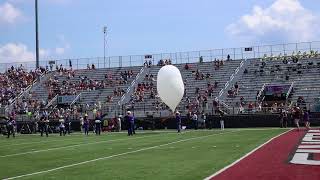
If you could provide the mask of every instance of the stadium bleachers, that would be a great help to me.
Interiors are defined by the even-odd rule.
[[[223,65],[218,68],[214,67],[214,61],[210,62],[196,63],[192,63],[188,64],[189,68],[188,70],[185,68],[186,64],[180,64],[174,65],[180,70],[183,79],[185,83],[185,88],[186,90],[185,95],[177,108],[182,112],[186,113],[189,112],[211,112],[212,101],[218,94],[221,89],[228,80],[230,76],[239,65],[241,61],[235,60],[237,61],[223,61]],[[168,109],[161,101],[159,97],[151,98],[151,90],[144,90],[143,96],[142,100],[133,96],[130,103],[126,104],[127,108],[134,109],[135,113],[143,115],[144,113],[155,115],[157,116],[163,110],[167,111]],[[151,75],[152,73],[154,81],[145,79],[147,77],[140,77],[144,78],[143,83],[148,84],[153,83],[153,89],[155,95],[156,93],[156,82],[157,74],[161,66],[153,66],[147,69],[147,74]],[[216,82],[218,87],[213,88],[209,96],[208,87],[208,83],[213,87]],[[199,74],[199,78],[197,80],[197,70]],[[199,92],[196,92],[197,87]]]
[[[320,82],[318,76],[320,69],[320,59],[318,54],[313,51],[309,52],[299,53],[289,56],[277,56],[248,59],[244,70],[237,74],[237,82],[231,82],[230,77],[240,65],[241,60],[219,60],[207,59],[204,63],[200,57],[197,63],[177,63],[173,64],[180,69],[185,86],[185,95],[177,108],[181,112],[186,114],[191,112],[214,114],[214,101],[218,97],[220,102],[229,109],[233,108],[232,113],[238,113],[239,105],[247,106],[254,103],[255,109],[261,101],[257,97],[265,85],[285,85],[292,86],[292,96],[289,97],[286,106],[290,106],[301,100],[310,108],[319,96]],[[55,71],[38,72],[36,77],[41,76],[35,84],[32,80],[32,85],[28,92],[19,97],[11,104],[13,109],[23,114],[25,110],[34,112],[36,110],[40,111],[51,106],[51,108],[57,105],[57,95],[74,95],[78,97],[73,105],[77,108],[81,106],[85,106],[87,111],[97,108],[104,114],[108,113],[110,118],[119,114],[123,114],[127,109],[131,109],[138,116],[142,117],[148,115],[158,116],[171,114],[168,107],[162,103],[160,99],[157,95],[156,86],[157,74],[162,65],[158,65],[125,67],[111,68],[66,70],[62,68]],[[238,84],[238,92],[230,96],[229,92],[235,92],[234,83]],[[219,94],[222,90],[228,92],[229,96],[219,96]],[[11,96],[13,98],[17,97],[17,93],[21,94],[21,90]],[[225,84],[228,82],[233,83],[226,89]],[[30,84],[26,84],[21,89],[22,91]],[[136,76],[139,72],[143,72],[141,76]]]

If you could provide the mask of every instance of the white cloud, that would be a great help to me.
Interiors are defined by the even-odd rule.
[[[28,45],[26,45],[22,43],[9,43],[2,45],[0,43],[0,63],[24,62],[34,61],[35,59],[35,52],[29,50],[27,46]],[[39,51],[40,61],[41,59],[58,58],[65,54],[68,49],[70,48],[70,44],[66,44],[62,47],[50,48],[46,49],[40,48]]]
[[[20,10],[15,7],[10,3],[9,2],[5,2],[5,3],[0,5],[0,24],[13,24],[17,22],[22,16],[22,14]]]
[[[39,55],[40,57],[44,57],[44,58],[49,56],[51,54],[51,50],[49,49],[44,49],[40,48],[39,51]]]
[[[59,55],[66,53],[65,52],[65,48],[60,47],[56,47],[58,48],[55,48],[55,53]]]
[[[35,60],[35,54],[28,50],[27,46],[21,43],[7,43],[9,44],[1,45],[0,46],[0,61],[1,63],[18,62],[24,62],[31,61]]]
[[[292,42],[305,41],[311,41],[316,39],[320,34],[320,23],[319,18],[316,14],[302,6],[299,0],[275,0],[275,2],[268,7],[264,8],[258,6],[254,6],[252,12],[249,14],[243,15],[238,21],[227,26],[226,31],[233,39],[239,40],[251,43],[263,43],[275,41],[288,41]]]

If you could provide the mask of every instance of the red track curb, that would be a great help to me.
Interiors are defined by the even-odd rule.
[[[301,165],[291,164],[289,162],[292,156],[295,152],[297,147],[300,143],[302,137],[305,135],[306,131],[300,131],[292,130],[274,139],[257,150],[237,163],[222,172],[211,178],[211,180],[231,180],[235,179],[248,180],[320,180],[320,166]]]

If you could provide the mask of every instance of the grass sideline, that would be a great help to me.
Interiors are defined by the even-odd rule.
[[[89,137],[83,136],[72,136],[60,137],[55,135],[48,138],[36,136],[20,135],[15,139],[0,138],[0,179],[15,177],[19,179],[77,179],[81,178],[86,179],[196,179],[202,179],[230,164],[269,139],[287,130],[288,129],[264,129],[233,129],[222,131],[215,130],[207,131],[188,131],[185,133],[179,134],[166,131],[138,133],[133,137],[128,137],[122,133],[114,133],[100,136],[90,135]]]

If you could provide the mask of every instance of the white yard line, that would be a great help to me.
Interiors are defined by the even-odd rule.
[[[50,142],[69,141],[76,140],[80,140],[84,138],[98,137],[94,135],[90,136],[85,136],[84,134],[76,133],[77,134],[72,133],[71,135],[67,135],[67,137],[68,139],[63,139],[51,140],[49,139],[44,141],[30,142],[16,143],[13,141],[11,142],[15,144],[9,144],[1,145],[1,147],[6,147],[23,145],[36,144]],[[149,131],[141,132],[137,131],[138,134],[142,134],[151,133],[149,134],[156,133],[166,133],[164,134],[171,133],[176,133],[176,131]],[[112,134],[102,134],[102,137],[105,137],[116,136],[116,134],[127,134],[127,132],[112,132]],[[30,136],[35,135],[40,136],[40,134],[25,134],[22,136]],[[58,137],[60,136],[59,134],[55,134],[53,135],[51,134],[50,136]],[[69,139],[69,136],[70,137],[75,137],[78,139],[72,138],[74,139]],[[27,141],[27,139],[23,140],[26,141]],[[47,137],[42,137],[45,138]]]
[[[17,156],[29,154],[32,154],[41,152],[45,152],[54,150],[58,150],[63,149],[76,147],[88,145],[97,144],[108,142],[113,142],[126,140],[137,139],[152,137],[161,135],[166,134],[178,134],[175,132],[176,133],[166,132],[164,133],[156,134],[152,135],[139,137],[135,138],[126,138],[110,140],[101,141],[89,143],[83,143],[72,145],[65,146],[52,148],[45,149],[39,150],[28,151],[19,153],[8,154],[6,155],[1,155],[0,158],[3,158]],[[187,131],[190,132],[197,132],[195,131]],[[47,142],[49,141],[45,141],[43,142]],[[229,130],[228,132],[230,132]],[[86,140],[88,140],[87,138]],[[50,140],[49,142],[51,142]]]
[[[83,140],[94,139],[90,137],[98,137],[96,136],[88,136],[82,135],[82,137],[76,136],[75,138],[74,135],[70,135],[68,136],[66,137],[68,138],[62,137],[60,137],[64,139],[60,139],[52,140],[50,138],[46,140],[42,141],[30,142],[16,143],[13,141],[11,142],[15,144],[9,144],[1,145],[1,147],[7,147],[23,145],[37,144],[41,143],[54,142],[58,142],[62,141],[65,142],[79,140]],[[114,135],[108,135],[107,137],[112,136],[116,136]],[[28,141],[28,139],[25,139],[25,141]],[[105,137],[106,136],[99,136],[101,137]],[[72,139],[69,137],[73,137]],[[45,136],[44,138],[46,138]]]
[[[217,135],[225,134],[233,132],[237,132],[235,131],[226,131],[228,132],[223,132],[216,134],[212,134],[204,136],[196,137],[175,141],[168,143],[163,144],[149,147],[143,148],[137,150],[131,151],[126,152],[112,155],[94,159],[68,165],[62,166],[55,168],[42,171],[35,172],[27,174],[17,176],[13,177],[5,178],[4,180],[16,179],[31,176],[46,173],[63,169],[76,166],[85,164],[98,161],[103,160],[109,159],[121,156],[135,153],[144,151],[161,147],[179,143],[193,140],[206,138],[209,137]]]
[[[155,134],[157,135],[144,136],[133,138],[127,138],[117,139],[101,141],[89,143],[82,143],[73,145],[58,147],[45,149],[39,150],[30,151],[19,153],[9,154],[5,155],[1,155],[0,158],[10,157],[22,155],[31,154],[42,152],[46,152],[48,151],[64,149],[69,148],[77,147],[82,146],[95,144],[99,144],[109,142],[114,142],[127,140],[138,139],[152,137],[158,136],[163,134]]]
[[[290,129],[286,131],[274,137],[273,137],[266,142],[257,147],[237,160],[220,170],[213,174],[208,177],[207,177],[203,180],[209,180],[213,178],[219,174],[220,174],[229,168],[233,166],[245,158],[252,154],[259,149],[273,140],[279,137],[284,134],[288,133],[290,131],[294,129]]]
[[[57,139],[58,140],[46,140],[44,141],[30,142],[14,143],[14,141],[11,141],[15,144],[6,144],[0,146],[2,147],[7,147],[24,145],[37,144],[43,143],[50,142],[70,141],[74,141],[75,139]],[[277,129],[281,129],[279,128],[232,128],[230,129],[224,129],[227,130],[248,131],[249,130],[264,130]],[[138,131],[137,130],[138,134],[149,133],[176,133],[176,131],[174,130],[165,130],[161,131],[162,130],[158,131]],[[186,130],[181,132],[185,133],[196,132],[201,132],[206,131],[204,132],[216,131],[220,131],[219,129],[215,129],[209,130],[205,129],[203,130]],[[78,139],[76,139],[77,140],[81,140],[82,136],[83,138],[87,138],[88,137],[81,133],[72,133],[71,135],[67,135],[68,137],[73,137],[75,136],[80,138]],[[107,136],[107,137],[111,136],[115,136],[115,134],[126,134],[127,132],[122,131],[120,132],[112,132],[112,134],[103,134],[103,136]],[[40,134],[23,134],[23,136],[40,136]],[[57,134],[52,135],[52,134],[49,136],[59,137],[59,135]],[[93,137],[97,137],[95,136],[89,136],[89,138]]]

